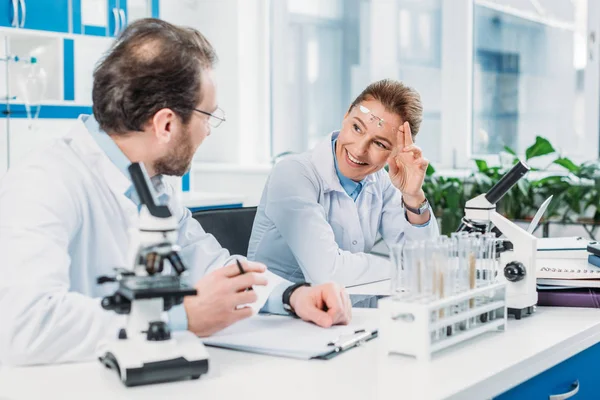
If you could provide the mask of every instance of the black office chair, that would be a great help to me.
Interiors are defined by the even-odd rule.
[[[206,232],[211,234],[217,239],[221,246],[229,250],[230,254],[235,254],[247,256],[248,246],[257,207],[244,207],[240,208],[233,208],[198,211],[193,213],[192,217],[198,221]]]

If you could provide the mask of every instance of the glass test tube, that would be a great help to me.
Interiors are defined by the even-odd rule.
[[[402,261],[402,255],[404,243],[399,244],[390,246],[390,257],[392,266],[391,283],[391,294],[392,298],[397,299],[402,299],[406,292],[406,288],[407,284],[406,279],[406,271],[404,268]]]
[[[437,299],[442,299],[451,294],[451,285],[452,285],[450,265],[449,264],[450,256],[449,239],[445,236],[440,236],[436,243],[435,249],[432,254],[435,263],[434,282],[434,291]],[[439,329],[437,333],[438,339],[442,339],[448,335],[448,331],[447,326]],[[437,311],[438,317],[442,320],[449,314],[449,310],[447,308],[443,308]]]
[[[423,272],[424,268],[423,263],[423,246],[421,242],[415,241],[406,241],[404,244],[402,254],[402,263],[406,278],[406,291],[408,294],[408,298],[412,301],[421,301],[423,298]]]

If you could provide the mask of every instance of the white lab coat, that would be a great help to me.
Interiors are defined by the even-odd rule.
[[[345,192],[336,173],[332,149],[332,141],[339,133],[334,131],[311,151],[287,157],[275,165],[265,187],[257,212],[250,241],[248,255],[249,259],[267,263],[270,270],[290,281],[306,281],[317,283],[333,281],[342,285],[354,285],[390,278],[391,264],[389,260],[370,253],[379,234],[388,246],[400,243],[406,238],[421,240],[438,236],[439,229],[433,214],[429,223],[423,227],[414,226],[407,221],[400,191],[393,186],[387,172],[383,169],[366,177],[362,190],[355,201]]]
[[[92,358],[97,344],[102,338],[114,337],[126,318],[100,308],[100,297],[114,293],[115,284],[96,285],[96,276],[113,275],[113,267],[127,267],[128,229],[138,227],[138,208],[124,193],[132,183],[110,160],[90,135],[80,117],[69,134],[49,145],[9,171],[0,182],[0,312],[0,364],[34,364],[84,360]],[[172,195],[169,206],[179,222],[179,243],[182,247],[182,257],[189,267],[189,283],[194,283],[210,270],[229,264],[233,258],[218,243],[212,235],[206,234],[187,209],[182,207]],[[258,289],[260,299],[255,309],[263,305],[271,290],[284,280],[269,274],[269,287]],[[167,195],[173,193],[172,187],[166,186]]]

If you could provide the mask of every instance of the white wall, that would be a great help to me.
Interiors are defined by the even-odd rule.
[[[161,5],[161,18],[170,22],[195,28],[205,35],[215,48],[219,59],[215,72],[218,88],[218,99],[220,107],[226,112],[227,121],[212,133],[198,150],[196,160],[203,162],[210,162],[244,164],[254,164],[268,161],[269,156],[268,77],[268,2],[260,0],[165,0]]]

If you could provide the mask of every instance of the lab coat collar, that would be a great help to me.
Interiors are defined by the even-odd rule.
[[[339,131],[335,131],[330,134],[312,150],[311,159],[324,183],[324,188],[325,192],[332,191],[336,191],[346,193],[341,184],[336,172],[333,155],[331,142],[337,138],[339,134]],[[376,180],[375,175],[377,174],[370,174],[362,181],[364,190]],[[369,189],[368,192],[372,193]]]
[[[116,167],[120,170],[122,174],[129,178],[129,173],[128,168],[131,164],[131,162],[111,137],[107,133],[102,130],[93,115],[83,116],[82,119],[88,132],[97,144]]]
[[[101,131],[93,116],[81,115],[76,123],[76,127],[73,130],[78,138],[84,145],[83,151],[88,154],[89,160],[99,167],[102,175],[113,192],[119,195],[125,195],[130,198],[139,206],[139,200],[136,194],[131,192],[134,190],[132,182],[128,172],[128,168],[131,163],[118,147],[107,134]],[[157,199],[162,201],[161,197],[165,194],[166,188],[162,175],[158,175],[151,178],[152,185]]]
[[[90,166],[90,170],[101,176],[109,187],[115,194],[122,195],[128,191],[131,186],[131,181],[110,159],[94,139],[86,127],[85,123],[87,115],[80,115],[77,120],[73,128],[66,138],[81,156],[84,162]]]

